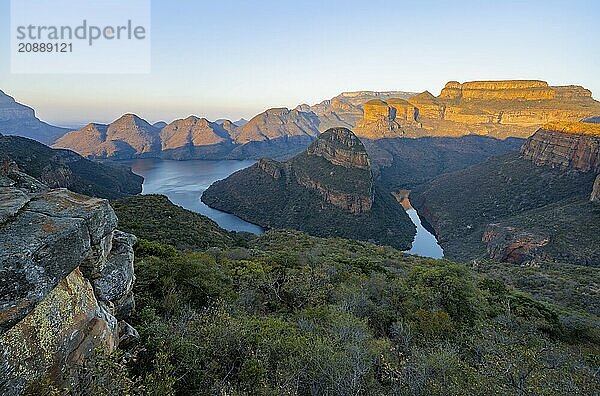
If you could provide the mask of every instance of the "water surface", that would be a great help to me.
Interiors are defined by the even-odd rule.
[[[246,160],[194,160],[182,161],[151,159],[124,161],[130,165],[135,173],[144,177],[142,194],[161,194],[166,196],[174,203],[192,211],[205,215],[219,224],[222,228],[233,231],[244,231],[256,234],[261,234],[265,231],[259,226],[245,221],[234,215],[211,208],[200,201],[202,193],[214,182],[225,178],[237,171],[253,165],[256,161]],[[422,225],[416,210],[412,208],[407,200],[407,213],[417,228],[416,236],[411,249],[407,253],[428,257],[437,258],[443,257],[443,252],[435,237]]]
[[[423,226],[416,210],[412,207],[406,210],[406,212],[417,228],[417,232],[411,248],[407,253],[426,257],[437,258],[442,258],[444,254],[442,249],[438,243],[436,237]]]
[[[182,161],[151,159],[140,159],[126,162],[135,173],[144,177],[142,194],[161,194],[166,196],[174,203],[192,211],[205,215],[219,224],[222,228],[232,231],[244,231],[259,234],[265,232],[260,226],[247,222],[234,215],[223,212],[209,207],[200,200],[203,192],[214,182],[225,178],[237,171],[253,165],[255,161],[247,160],[194,160]]]

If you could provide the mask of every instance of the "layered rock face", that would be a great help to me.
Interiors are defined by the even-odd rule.
[[[364,116],[356,125],[354,130],[357,135],[365,138],[374,139],[390,137],[397,137],[401,133],[400,126],[396,121],[396,110],[385,102],[381,100],[372,100],[365,103],[363,107],[364,112]]]
[[[363,240],[370,240],[403,248],[409,247],[414,235],[415,228],[401,206],[397,204],[390,194],[384,194],[375,187],[369,159],[363,143],[347,128],[332,128],[325,132],[303,152],[285,162],[263,159],[253,166],[215,183],[206,190],[201,200],[212,207],[232,213],[249,221],[267,228],[293,228],[322,236],[338,236]]]
[[[487,135],[500,138],[513,137],[528,137],[543,124],[554,121],[577,121],[600,113],[600,103],[593,99],[589,90],[579,86],[549,86],[545,81],[531,80],[509,80],[505,81],[479,81],[460,83],[456,81],[448,82],[437,98],[426,91],[407,100],[417,108],[418,118],[423,128],[409,131],[408,135],[421,136],[459,136],[469,134]]]
[[[596,177],[595,181],[590,198],[590,201],[594,203],[600,203],[600,174]]]
[[[52,190],[12,166],[0,174],[0,343],[0,393],[7,395],[19,395],[30,386],[45,379],[56,380],[80,363],[98,347],[110,353],[129,335],[136,335],[135,331],[124,321],[133,309],[133,245],[136,237],[116,230],[117,218],[106,200],[83,196],[64,189]]]
[[[366,171],[369,180],[371,179],[369,161],[365,148],[356,135],[345,128],[332,128],[321,135],[306,151],[307,158],[302,161],[311,161],[312,156],[323,158],[332,165],[344,167],[350,169],[360,169]],[[353,191],[353,185],[345,185],[338,183],[328,183],[326,179],[315,177],[312,172],[307,172],[304,166],[294,166],[294,159],[290,162],[294,170],[296,182],[305,187],[316,191],[328,202],[335,206],[354,214],[367,212],[371,209],[373,201],[372,183],[363,191]]]
[[[386,101],[391,98],[395,98],[406,99],[414,95],[414,93],[402,91],[386,91],[382,92],[368,91],[356,91],[354,92],[345,92],[331,99],[322,101],[321,103],[311,106],[304,104],[297,107],[298,110],[305,112],[312,112],[316,114],[320,122],[319,130],[323,132],[329,128],[342,127],[353,129],[363,116],[363,105],[372,100]]]
[[[43,122],[35,116],[35,111],[31,108],[15,101],[13,97],[9,96],[0,90],[0,133],[25,137],[49,144],[53,143],[57,138],[65,134],[69,130],[62,128],[53,126]]]
[[[324,158],[332,164],[352,168],[369,169],[370,164],[368,156],[362,143],[354,134],[350,133],[344,128],[335,128],[328,131],[328,133],[323,135],[307,148],[307,154],[319,156]]]
[[[527,140],[521,149],[522,156],[538,165],[547,165],[564,169],[572,169],[582,171],[591,171],[600,172],[600,124],[576,123],[559,122],[547,124]]]

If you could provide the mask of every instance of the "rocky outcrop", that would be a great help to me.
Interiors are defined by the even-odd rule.
[[[308,189],[316,191],[328,202],[335,206],[354,214],[365,213],[371,209],[373,201],[372,178],[368,156],[364,146],[357,136],[345,128],[332,128],[321,135],[305,152],[307,158],[297,157],[299,161],[291,160],[290,164],[297,183]],[[369,182],[368,189],[356,189],[351,185],[345,185],[337,181],[333,183],[326,178],[322,178],[307,170],[305,166],[297,164],[311,162],[311,157],[321,157],[334,167],[330,169],[334,172],[335,167],[339,166],[349,169],[363,170]]]
[[[370,164],[368,156],[362,143],[356,136],[344,128],[334,128],[329,130],[327,134],[324,134],[312,144],[307,150],[307,154],[319,156],[324,158],[332,164],[352,168],[369,169]]]
[[[596,178],[593,187],[592,192],[590,197],[590,201],[594,203],[600,203],[600,173]]]
[[[305,104],[297,107],[298,110],[306,112],[314,112],[318,117],[320,122],[319,129],[322,132],[328,129],[336,127],[344,127],[353,129],[363,116],[363,105],[371,100],[377,100],[386,101],[391,98],[397,98],[406,99],[415,93],[400,91],[386,91],[382,92],[368,91],[356,91],[354,92],[344,92],[337,96],[331,99],[325,100],[318,104],[311,106]]]
[[[124,321],[133,310],[133,245],[135,237],[116,230],[117,219],[108,201],[77,194],[65,189],[48,189],[39,183],[30,188],[22,183],[28,176],[13,168],[0,177],[0,312],[0,394],[17,395],[41,380],[62,381],[74,367],[99,348],[111,353],[119,344],[119,340],[129,326]]]
[[[381,100],[376,99],[366,102],[363,107],[364,113],[363,118],[357,123],[354,129],[357,136],[364,137],[370,139],[377,139],[395,137],[401,136],[402,132],[399,125],[396,121],[396,110],[385,102]]]
[[[355,132],[358,136],[373,140],[402,137],[410,135],[410,131],[415,128],[421,128],[418,120],[418,111],[416,107],[404,99],[398,98],[391,98],[386,101],[378,100],[372,100],[364,104],[364,116],[356,125]]]
[[[246,220],[267,228],[293,228],[323,236],[338,236],[363,240],[370,240],[406,249],[413,239],[415,228],[401,206],[396,203],[391,194],[383,194],[375,185],[367,152],[362,142],[347,128],[332,128],[324,133],[303,152],[284,162],[263,159],[253,166],[233,174],[229,177],[213,184],[203,194],[202,201],[211,207],[233,213]]]
[[[25,137],[36,140],[43,143],[49,144],[53,143],[56,139],[68,132],[68,129],[53,126],[42,121],[37,118],[33,109],[20,103],[16,102],[14,98],[6,94],[0,90],[0,133]]]
[[[508,262],[516,264],[521,264],[529,262],[538,257],[536,254],[539,248],[543,247],[549,243],[549,238],[524,231],[520,231],[513,227],[501,226],[497,224],[489,224],[486,228],[483,235],[482,241],[487,244],[487,254],[489,258],[503,262]]]
[[[257,167],[268,175],[272,178],[276,180],[281,179],[284,175],[284,168],[281,163],[270,159],[262,158],[257,163]]]
[[[568,123],[563,122],[547,124],[527,140],[521,149],[522,156],[538,165],[547,165],[564,169],[570,169],[582,171],[592,171],[600,172],[600,124],[576,123]]]

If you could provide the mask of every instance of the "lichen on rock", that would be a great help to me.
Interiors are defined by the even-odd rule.
[[[133,308],[133,250],[134,236],[116,230],[117,219],[107,200],[88,197],[63,189],[49,190],[12,167],[9,171],[2,172],[3,183],[0,189],[0,304],[0,393],[4,395],[18,395],[35,382],[45,378],[61,381],[61,373],[65,374],[99,347],[110,353],[119,345],[119,330],[127,327],[123,319],[127,319]]]

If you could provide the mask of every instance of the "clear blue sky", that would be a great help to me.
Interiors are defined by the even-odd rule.
[[[401,1],[397,0],[265,1],[152,1],[152,73],[144,75],[11,75],[9,57],[9,0],[0,0],[0,88],[36,109],[41,118],[59,124],[93,121],[108,122],[125,112],[134,112],[151,121],[172,119],[194,114],[212,119],[250,117],[267,108],[279,106],[293,107],[301,103],[312,104],[348,90],[385,90],[430,91],[436,95],[447,80],[506,79],[543,79],[554,85],[579,84],[592,90],[596,98],[600,98],[600,1]]]

